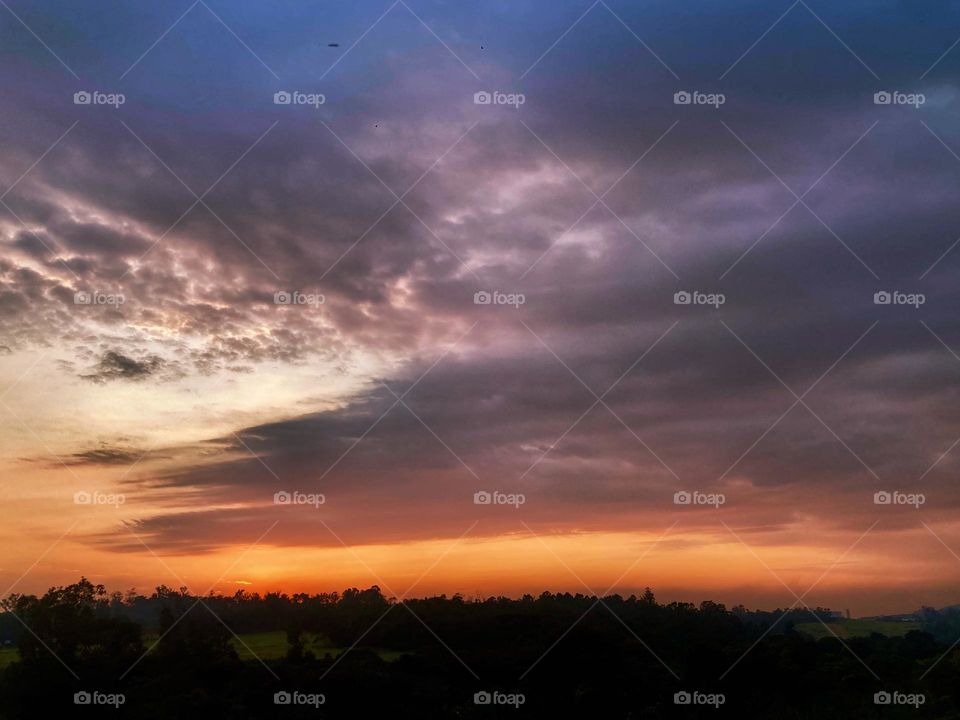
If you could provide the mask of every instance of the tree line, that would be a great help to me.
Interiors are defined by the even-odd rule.
[[[185,588],[158,587],[151,595],[112,592],[83,578],[75,584],[52,588],[42,595],[14,594],[1,601],[0,642],[18,655],[0,674],[0,716],[12,718],[36,717],[38,710],[81,714],[105,710],[74,703],[77,692],[123,696],[123,704],[110,709],[116,717],[153,718],[219,716],[242,718],[344,717],[376,712],[402,718],[566,717],[571,714],[616,718],[732,717],[741,718],[960,718],[960,651],[950,648],[960,629],[960,612],[927,610],[932,632],[914,630],[901,637],[813,638],[796,630],[799,624],[829,620],[828,608],[758,611],[715,603],[659,603],[650,589],[639,595],[598,597],[566,593],[466,599],[459,595],[395,601],[375,587],[320,594],[249,593],[194,595]],[[270,631],[285,632],[286,648],[281,658],[240,660],[236,635]],[[924,697],[921,705],[883,705],[883,692]],[[322,704],[276,704],[291,696],[323,698]],[[496,706],[497,697],[523,698],[522,704]],[[723,697],[723,704],[696,704],[698,697]],[[318,636],[327,651],[314,652]]]

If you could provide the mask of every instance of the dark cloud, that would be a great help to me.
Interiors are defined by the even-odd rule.
[[[74,453],[62,460],[69,465],[116,466],[130,466],[144,462],[161,459],[170,459],[169,455],[155,449],[147,448],[117,446],[106,443],[100,443],[97,447]]]
[[[943,144],[958,150],[960,50],[918,79],[955,40],[956,3],[894,4],[879,13],[859,2],[817,8],[847,49],[801,4],[732,68],[782,11],[756,1],[722,7],[653,2],[642,8],[611,2],[609,6],[659,54],[667,69],[601,4],[521,79],[522,74],[584,11],[572,3],[552,4],[548,14],[529,4],[429,8],[429,22],[482,78],[479,82],[413,18],[397,10],[322,80],[314,70],[331,64],[304,22],[258,8],[228,19],[291,87],[326,93],[319,109],[275,106],[269,100],[281,85],[216,23],[185,22],[138,65],[121,85],[130,99],[120,110],[92,114],[67,102],[73,89],[44,55],[9,28],[12,51],[33,61],[9,66],[2,176],[11,184],[75,119],[83,120],[5,199],[18,217],[1,212],[0,337],[11,350],[34,349],[65,338],[85,379],[101,382],[231,374],[256,384],[258,367],[312,366],[362,374],[361,356],[376,355],[389,369],[335,409],[307,414],[289,407],[281,421],[237,429],[238,436],[213,437],[209,456],[172,452],[179,462],[129,479],[149,492],[198,492],[209,504],[248,503],[250,508],[165,514],[138,522],[158,545],[209,548],[252,535],[277,512],[268,499],[286,484],[329,494],[328,517],[349,520],[359,542],[451,534],[475,489],[489,485],[530,494],[530,522],[572,527],[634,527],[667,508],[678,487],[714,488],[731,496],[728,511],[761,527],[782,528],[810,516],[851,527],[875,509],[866,499],[879,487],[923,485],[944,512],[960,501],[946,480],[956,466],[951,454],[925,473],[960,434],[957,415],[960,249],[948,252],[960,231],[959,162]],[[114,78],[149,46],[150,38],[110,32],[112,23],[165,27],[156,9],[143,19],[121,14],[72,45],[72,58]],[[370,2],[331,10],[329,33],[357,38],[369,24]],[[474,91],[495,88],[526,93],[523,109],[473,105]],[[895,88],[927,94],[921,109],[873,105],[873,92]],[[720,109],[674,105],[673,93],[685,89],[726,94]],[[674,293],[685,290],[725,294],[720,309],[674,305]],[[524,293],[521,308],[473,305],[477,290]],[[874,292],[923,292],[921,308],[875,305]],[[473,324],[474,328],[399,405],[381,382],[400,394]],[[470,32],[502,32],[501,55],[471,51]],[[122,293],[122,306],[75,305],[76,292]],[[277,306],[275,292],[322,293],[323,305]],[[124,452],[80,451],[74,459],[120,465]],[[308,521],[302,519],[274,541],[293,544]],[[576,427],[567,429],[620,377],[616,387]],[[330,401],[321,385],[304,388],[304,398]],[[632,366],[674,321],[675,327],[638,365]],[[190,48],[209,48],[205,63]]]
[[[91,373],[79,375],[83,379],[98,383],[103,383],[116,380],[135,381],[140,381],[156,375],[163,370],[165,364],[163,359],[155,355],[146,356],[138,360],[124,355],[115,351],[107,351],[101,358]]]

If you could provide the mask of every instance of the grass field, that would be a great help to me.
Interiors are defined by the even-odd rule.
[[[263,660],[278,659],[287,653],[286,633],[282,631],[273,631],[260,633],[243,634],[233,640],[233,644],[241,660],[250,660],[258,657]],[[310,651],[319,658],[328,654],[335,657],[347,649],[332,646],[325,637],[311,634],[305,634],[304,641],[304,649]],[[389,662],[395,660],[403,654],[401,652],[375,648],[375,652],[384,660]]]
[[[919,622],[905,622],[851,619],[842,619],[827,623],[832,631],[842,639],[870,636],[873,632],[892,637],[901,636],[912,630],[921,630]],[[828,629],[818,622],[796,624],[796,630],[817,639],[833,636]]]
[[[287,652],[286,632],[282,631],[242,634],[232,641],[240,660],[253,660],[258,657],[263,661],[282,658]],[[828,623],[835,634],[843,639],[868,636],[873,632],[892,637],[905,635],[908,631],[920,629],[920,623],[850,619],[842,619]],[[327,654],[336,657],[347,649],[332,646],[326,637],[306,633],[303,646],[320,659]],[[797,624],[796,630],[818,640],[832,635],[822,624],[814,622]],[[16,648],[0,647],[0,670],[18,659]],[[384,661],[390,662],[400,658],[402,652],[378,648],[373,649]],[[144,643],[148,648],[157,640],[155,635],[144,636]]]
[[[285,631],[272,631],[268,632],[242,634],[232,640],[233,645],[241,660],[253,660],[258,657],[262,660],[274,660],[283,657],[288,649]],[[328,654],[335,657],[347,649],[332,646],[325,637],[306,633],[304,640],[304,647],[320,659]],[[18,650],[12,647],[0,647],[0,671],[18,659]],[[373,649],[384,661],[392,662],[404,653],[397,651],[375,648]],[[149,649],[158,639],[155,634],[144,635],[143,644]]]

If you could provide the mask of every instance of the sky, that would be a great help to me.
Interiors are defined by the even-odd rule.
[[[960,408],[960,202],[960,2],[855,2],[438,1],[77,3],[42,0],[0,6],[0,484],[0,590],[32,593],[85,576],[114,589],[188,585],[193,591],[326,591],[377,584],[393,596],[637,592],[650,585],[661,600],[713,600],[762,608],[823,605],[864,615],[959,603]]]

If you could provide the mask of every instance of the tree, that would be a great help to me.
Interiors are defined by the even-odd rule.
[[[2,607],[19,618],[30,631],[21,633],[18,645],[21,662],[27,665],[47,665],[53,659],[58,658],[68,665],[72,662],[84,662],[99,666],[112,666],[133,660],[143,651],[140,626],[129,620],[111,615],[110,600],[103,585],[94,585],[82,577],[79,582],[68,586],[51,588],[41,597],[14,594],[2,601]]]

